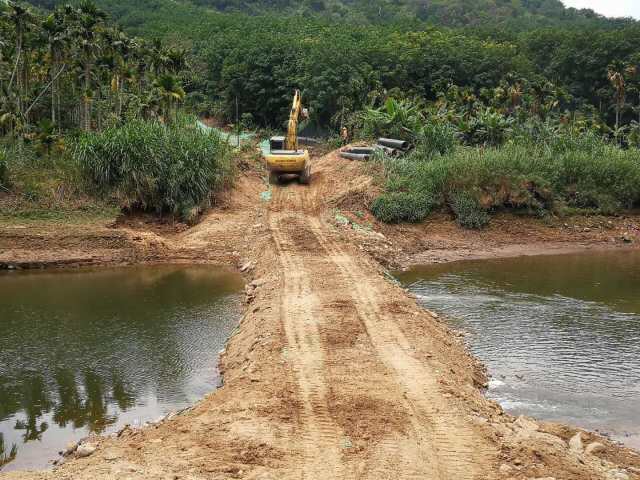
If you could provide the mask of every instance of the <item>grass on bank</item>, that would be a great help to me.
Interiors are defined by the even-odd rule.
[[[372,203],[371,210],[379,220],[391,223],[423,221],[433,210],[447,210],[452,212],[461,226],[469,228],[481,228],[489,222],[489,213],[505,210],[540,216],[550,213],[561,215],[578,209],[595,213],[612,214],[640,205],[640,149],[623,149],[588,134],[559,133],[545,138],[514,138],[501,147],[470,147],[456,146],[443,153],[429,149],[428,144],[419,145],[415,152],[402,159],[381,157],[373,160],[383,166],[386,191]]]
[[[90,133],[82,135],[73,147],[73,157],[78,163],[84,176],[99,194],[112,194],[117,198],[119,205],[129,209],[153,210],[159,214],[168,213],[183,218],[189,217],[193,210],[210,206],[212,193],[220,190],[232,180],[233,170],[229,151],[225,142],[214,132],[206,132],[196,127],[195,121],[189,118],[183,118],[168,125],[155,121],[134,120],[122,126],[109,128],[99,133]]]
[[[168,126],[158,121],[135,120],[97,132],[66,136],[54,151],[42,152],[34,144],[5,141],[0,147],[0,221],[12,223],[26,221],[83,222],[116,215],[118,209],[137,209],[171,215],[189,221],[211,204],[214,194],[232,181],[233,169],[229,149],[215,132],[205,132],[195,127],[195,120],[189,117],[180,117]]]
[[[0,223],[7,225],[35,222],[74,223],[85,223],[114,216],[116,211],[113,205],[87,194],[84,180],[76,163],[60,149],[47,153],[42,152],[31,143],[4,142],[0,147]]]

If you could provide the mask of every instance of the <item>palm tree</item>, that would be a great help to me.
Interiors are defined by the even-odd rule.
[[[167,64],[168,68],[171,73],[176,74],[182,70],[186,67],[186,50],[181,48],[171,48],[166,52]]]
[[[77,12],[78,17],[77,36],[80,43],[83,87],[82,100],[82,104],[81,127],[86,131],[91,130],[91,109],[93,94],[93,66],[100,48],[99,35],[103,21],[106,17],[105,13],[98,9],[93,1],[89,0],[83,0],[80,5]]]
[[[169,74],[163,74],[155,80],[154,85],[158,93],[162,110],[165,119],[169,119],[173,111],[174,105],[179,102],[183,101],[186,95],[184,90],[180,84],[179,80],[173,75]]]
[[[44,19],[42,26],[47,35],[51,66],[50,70],[51,86],[51,122],[55,125],[60,125],[60,98],[59,77],[64,67],[63,62],[64,53],[67,47],[68,31],[65,21],[64,12],[59,9]]]
[[[148,50],[150,62],[150,66],[155,76],[166,73],[167,67],[170,62],[168,54],[168,51],[165,50],[162,44],[161,40],[156,38],[151,43]]]
[[[131,64],[137,45],[134,41],[121,31],[117,30],[113,34],[113,40],[111,44],[112,49],[115,60],[115,67],[112,71],[111,86],[111,90],[116,99],[116,104],[115,108],[117,117],[120,118],[122,114],[122,95],[126,90],[126,84],[134,79],[134,73]]]
[[[9,85],[9,90],[11,90],[14,78],[15,79],[18,93],[16,98],[17,100],[16,110],[21,116],[23,109],[23,105],[26,83],[26,77],[24,56],[25,44],[25,37],[34,21],[34,17],[30,10],[27,8],[12,2],[7,2],[8,8],[3,14],[8,21],[14,28],[16,39],[16,57],[15,64]]]

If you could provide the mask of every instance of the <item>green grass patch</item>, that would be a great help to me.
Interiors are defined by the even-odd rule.
[[[154,121],[135,120],[118,127],[109,128],[101,132],[82,135],[74,146],[73,153],[85,176],[98,192],[116,197],[120,205],[126,208],[174,214],[184,219],[195,208],[210,206],[211,194],[221,189],[232,180],[233,171],[227,144],[214,132],[207,132],[195,127],[195,119],[182,119],[169,125]]]
[[[640,205],[640,149],[623,149],[593,138],[579,138],[559,135],[547,141],[535,142],[516,141],[494,148],[459,147],[444,155],[424,155],[420,149],[404,159],[377,159],[384,164],[386,193],[373,202],[372,211],[377,218],[386,222],[421,221],[433,208],[450,210],[462,226],[469,228],[481,228],[487,224],[491,211],[508,210],[539,216],[549,212],[560,213],[569,209],[584,209],[603,214],[611,214]],[[425,199],[429,199],[430,208],[423,208]]]

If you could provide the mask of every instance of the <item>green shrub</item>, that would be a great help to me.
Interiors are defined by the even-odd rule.
[[[403,100],[397,100],[390,97],[381,108],[367,108],[361,114],[362,132],[365,137],[372,138],[382,136],[411,141],[414,141],[424,122],[420,106],[414,102]]]
[[[417,136],[416,143],[416,148],[419,153],[426,156],[431,156],[437,154],[444,155],[453,151],[457,143],[457,133],[454,127],[447,123],[436,121],[428,121],[421,129]]]
[[[207,206],[212,192],[219,190],[230,177],[231,171],[226,145],[215,132],[204,132],[188,119],[182,119],[168,126],[156,121],[133,120],[119,127],[109,128],[100,133],[88,133],[81,136],[74,147],[74,156],[81,166],[86,177],[102,193],[115,193],[124,207],[165,212],[182,216],[195,207]]]
[[[418,221],[403,212],[413,212],[414,196],[431,199],[429,209],[449,207],[453,210],[460,224],[470,228],[480,228],[488,222],[488,211],[501,210],[513,210],[538,216],[543,215],[548,211],[557,211],[563,206],[570,210],[581,209],[607,214],[611,214],[640,205],[640,151],[635,149],[622,149],[590,134],[580,137],[573,133],[556,132],[555,138],[540,138],[538,142],[529,141],[523,137],[496,148],[459,147],[447,154],[433,156],[419,150],[403,159],[380,159],[386,173],[386,192],[373,212],[380,219],[386,221]]]
[[[453,192],[450,202],[450,205],[456,217],[456,222],[462,227],[470,229],[480,229],[485,227],[489,222],[489,216],[486,210],[482,208],[477,198],[467,191]]]
[[[372,203],[371,210],[376,218],[386,223],[399,223],[403,222],[416,223],[425,219],[429,214],[433,206],[433,200],[427,196],[414,193],[398,192],[382,194]]]

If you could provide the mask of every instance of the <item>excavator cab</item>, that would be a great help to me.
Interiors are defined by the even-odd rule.
[[[270,184],[277,184],[281,176],[289,174],[297,175],[301,184],[308,184],[311,176],[310,167],[310,157],[308,151],[303,149],[298,148],[297,130],[299,117],[307,115],[306,110],[302,108],[301,97],[299,90],[295,90],[294,98],[289,120],[287,136],[275,136],[270,139],[269,144],[269,153],[265,154],[265,160],[267,168],[269,172],[269,180]]]

